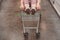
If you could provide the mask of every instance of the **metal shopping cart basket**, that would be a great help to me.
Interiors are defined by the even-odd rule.
[[[41,15],[40,12],[37,12],[33,15],[29,15],[22,11],[21,14],[22,19],[23,29],[24,35],[25,37],[28,36],[28,32],[26,32],[26,28],[27,30],[31,29],[35,29],[36,31],[36,37],[38,38],[40,34],[39,29],[39,24],[41,19]],[[38,22],[35,24],[38,24],[34,27],[30,25],[30,26],[26,26],[25,23],[26,21],[27,23],[27,25],[29,25],[28,23],[29,21],[32,22],[30,21],[34,22],[32,21],[36,22],[34,21]]]

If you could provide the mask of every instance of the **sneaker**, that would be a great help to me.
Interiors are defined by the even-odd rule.
[[[36,9],[32,9],[31,12],[32,15],[34,15],[36,11],[34,10]]]
[[[26,9],[25,13],[26,11],[26,14],[30,14],[30,9]]]

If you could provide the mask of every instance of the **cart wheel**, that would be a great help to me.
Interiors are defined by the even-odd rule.
[[[40,33],[36,33],[36,38],[37,40],[40,36]]]
[[[25,40],[28,39],[28,33],[24,33],[24,36]]]

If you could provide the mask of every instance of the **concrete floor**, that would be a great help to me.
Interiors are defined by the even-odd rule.
[[[23,31],[22,25],[21,18],[18,14],[20,14],[19,10],[20,12],[19,7],[19,2],[18,4],[19,0],[3,0],[3,2],[1,4],[0,17],[0,40],[24,40]],[[52,7],[48,0],[42,0],[41,4],[42,8],[41,12],[42,16],[42,17],[41,21],[42,19],[40,26],[40,32],[41,34],[39,40],[60,40],[60,20],[57,15],[53,8]],[[35,38],[35,34],[31,32],[33,32],[32,30],[29,34],[29,36],[28,40],[38,40]]]

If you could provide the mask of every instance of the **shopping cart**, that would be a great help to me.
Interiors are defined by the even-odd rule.
[[[23,32],[25,37],[28,37],[28,32],[26,32],[26,28],[27,30],[34,29],[36,30],[36,38],[40,38],[38,37],[40,36],[39,27],[41,19],[41,13],[39,11],[37,12],[33,15],[29,14],[31,15],[26,14],[24,11],[21,11],[22,22],[23,26]],[[37,22],[37,25],[35,27],[31,26],[27,26],[26,27],[25,22],[27,22],[27,25],[30,25],[28,24],[29,20],[31,22],[35,21],[33,22]]]

